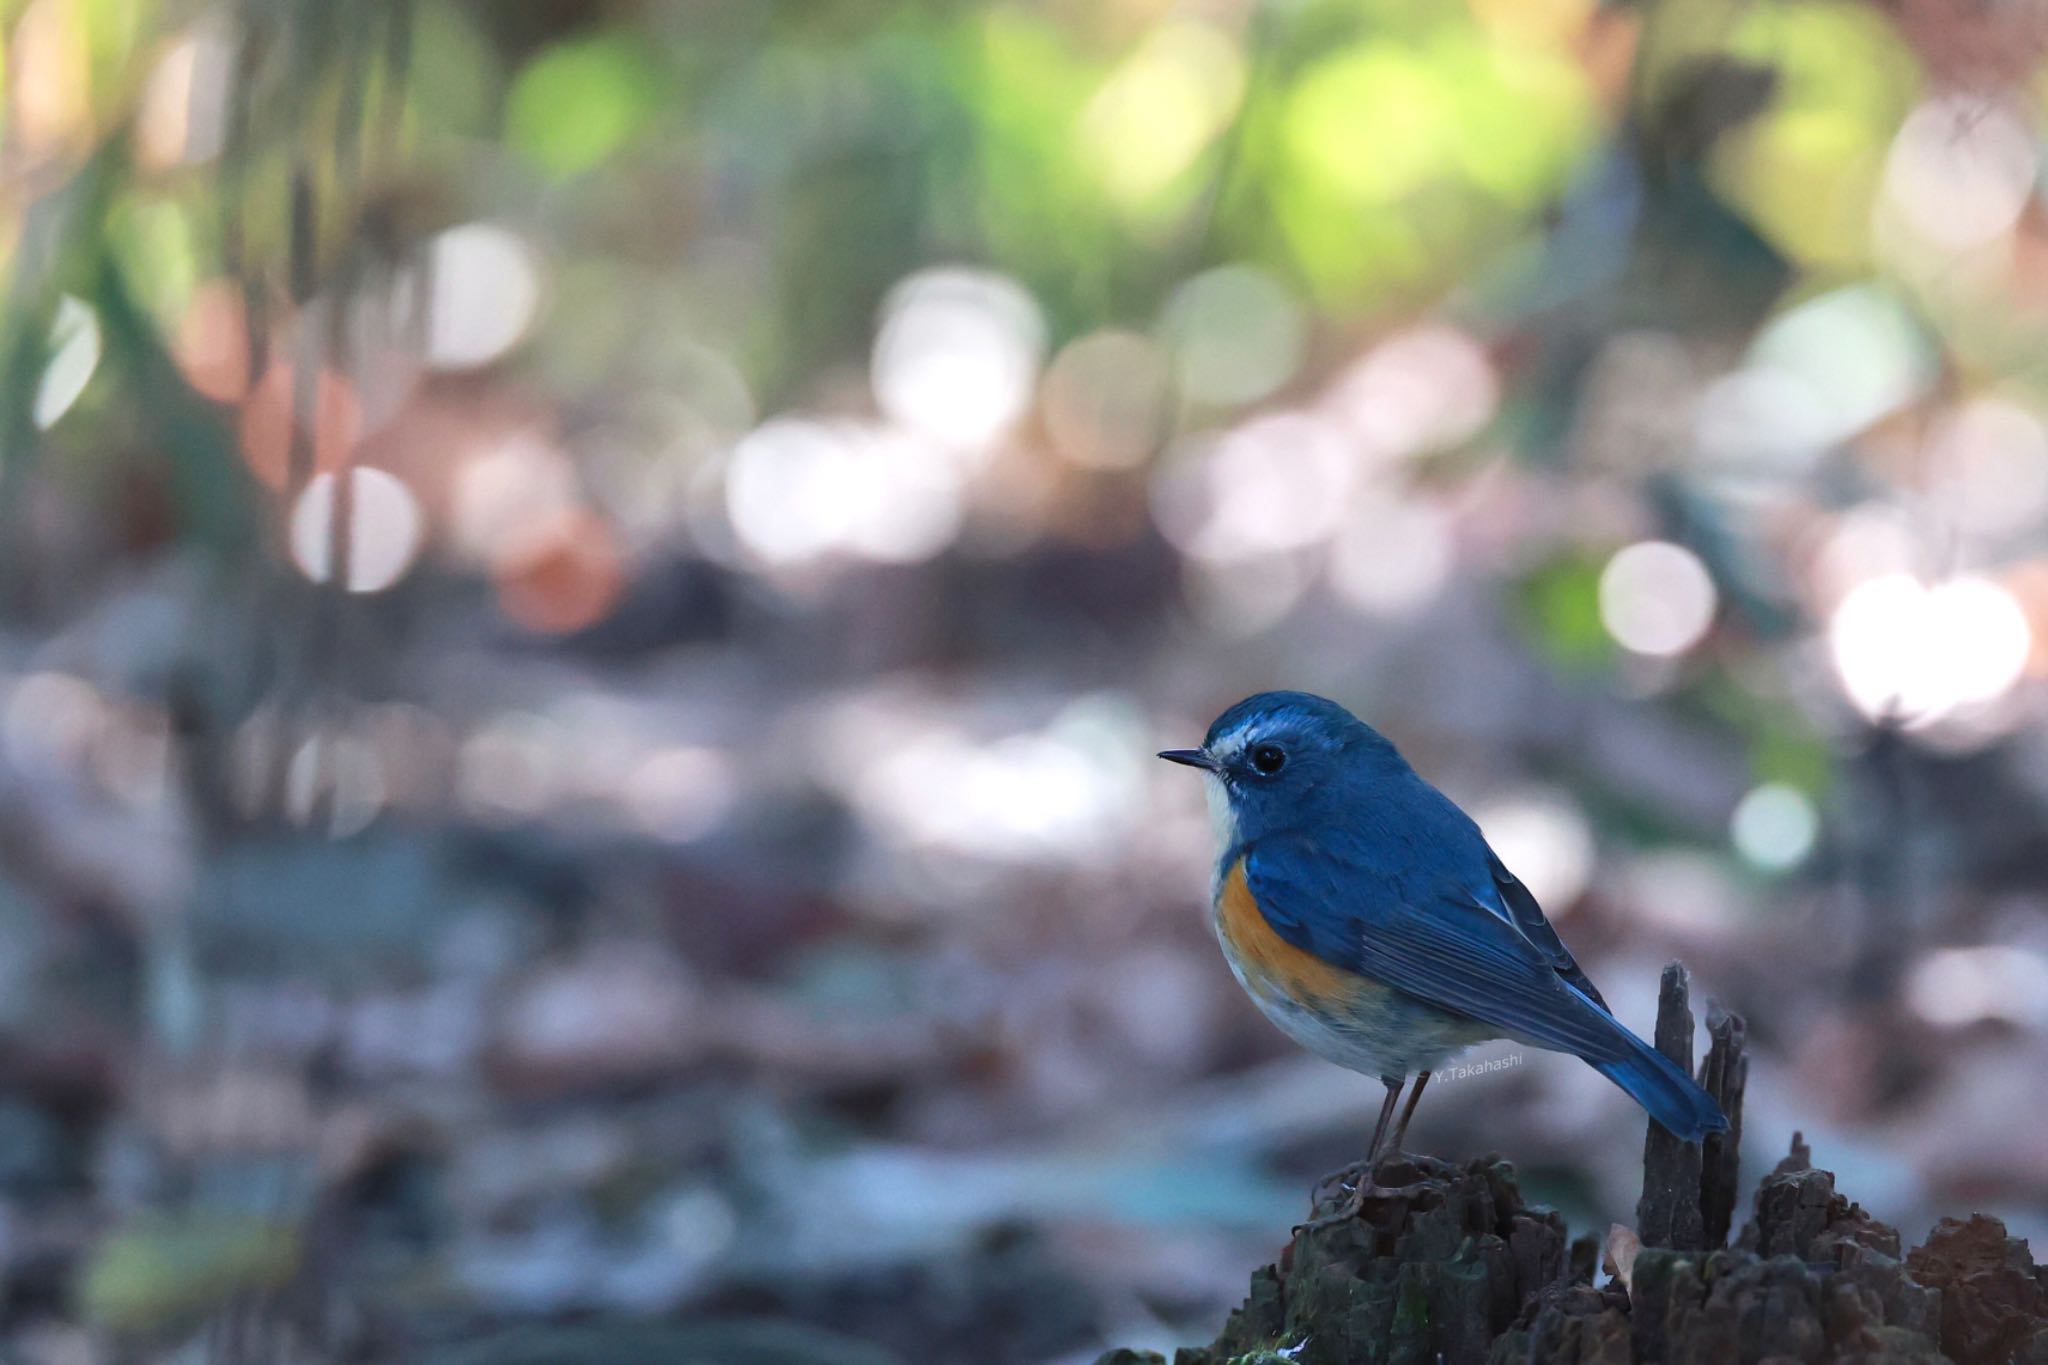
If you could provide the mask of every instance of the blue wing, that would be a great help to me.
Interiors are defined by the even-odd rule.
[[[1245,872],[1256,906],[1282,938],[1313,954],[1454,1014],[1471,1018],[1529,1044],[1572,1053],[1586,1060],[1637,1100],[1661,1125],[1690,1142],[1727,1126],[1716,1104],[1684,1071],[1618,1022],[1542,915],[1532,895],[1506,871],[1471,821],[1431,788],[1428,801],[1411,803],[1399,838],[1385,822],[1362,817],[1352,832],[1314,841],[1294,832],[1256,841],[1245,854]]]
[[[1530,945],[1543,955],[1562,977],[1606,1010],[1607,1004],[1550,925],[1532,894],[1504,865],[1488,846],[1486,851],[1492,877],[1494,897],[1512,917],[1515,926]]]
[[[1447,871],[1436,876],[1412,866],[1390,866],[1382,851],[1363,841],[1350,845],[1286,834],[1259,841],[1247,852],[1246,875],[1256,903],[1281,937],[1328,962],[1340,965],[1448,1011],[1486,1023],[1515,1038],[1597,1060],[1618,1058],[1628,1050],[1620,1029],[1524,888],[1503,892],[1490,874],[1483,886],[1465,887]]]

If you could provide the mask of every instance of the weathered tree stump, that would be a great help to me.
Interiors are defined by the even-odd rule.
[[[1992,1217],[1942,1221],[1922,1246],[1903,1254],[1899,1234],[1835,1190],[1833,1174],[1814,1168],[1802,1139],[1760,1184],[1751,1215],[1732,1246],[1746,1061],[1742,1020],[1709,1004],[1709,1049],[1699,1076],[1732,1121],[1729,1131],[1699,1146],[1677,1143],[1651,1124],[1636,1230],[1619,1229],[1608,1245],[1615,1274],[1596,1285],[1597,1239],[1570,1241],[1557,1213],[1524,1203],[1511,1165],[1494,1156],[1459,1164],[1398,1153],[1382,1160],[1374,1176],[1380,1189],[1353,1219],[1298,1231],[1277,1262],[1253,1273],[1250,1293],[1210,1346],[1178,1350],[1173,1365],[1549,1365],[1720,1365],[1841,1362],[1862,1365],[2048,1365],[2048,1272]],[[1692,1040],[1685,973],[1675,964],[1664,973],[1656,1041],[1662,1051],[1690,1067]],[[1096,1365],[1165,1365],[1154,1352],[1112,1351]],[[1334,1211],[1341,1191],[1318,1214]]]
[[[1637,1236],[1642,1246],[1697,1250],[1707,1247],[1702,1208],[1703,1146],[1680,1139],[1652,1122],[1647,1127],[1644,1148],[1644,1182],[1637,1208]],[[1688,1074],[1692,1073],[1693,1031],[1689,1000],[1689,978],[1681,964],[1673,962],[1663,970],[1654,1040],[1655,1046]]]
[[[1739,1159],[1744,1091],[1747,1077],[1746,1034],[1744,1021],[1710,1000],[1708,1012],[1709,1053],[1700,1073],[1701,1084],[1717,1099],[1731,1126],[1725,1133],[1710,1134],[1702,1145],[1701,1206],[1705,1246],[1725,1246],[1732,1229],[1739,1188]]]

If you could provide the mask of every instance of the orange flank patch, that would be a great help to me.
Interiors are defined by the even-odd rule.
[[[1215,907],[1216,922],[1227,949],[1249,983],[1285,995],[1302,1004],[1327,1006],[1350,999],[1366,982],[1356,974],[1328,964],[1283,939],[1271,926],[1259,909],[1245,877],[1244,863],[1241,858],[1226,876]]]

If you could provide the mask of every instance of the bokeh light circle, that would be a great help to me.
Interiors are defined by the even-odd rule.
[[[471,223],[451,228],[435,237],[430,248],[428,270],[430,286],[426,355],[430,366],[450,370],[474,369],[498,360],[522,340],[538,314],[541,297],[539,258],[523,239],[509,229],[490,223]]]
[[[347,519],[347,589],[356,594],[389,589],[410,567],[421,549],[424,523],[418,500],[400,480],[382,469],[358,467],[346,471],[350,501]],[[334,564],[333,532],[339,488],[337,474],[330,472],[314,476],[297,500],[290,519],[290,548],[295,565],[313,582],[329,582]]]
[[[1308,331],[1299,302],[1272,274],[1251,265],[1216,267],[1183,283],[1169,299],[1161,321],[1161,333],[1172,356],[1176,379],[1182,392],[1192,399],[1218,407],[1241,406],[1270,396],[1293,378],[1304,358]]]
[[[1667,542],[1645,541],[1624,548],[1612,557],[1599,577],[1600,618],[1616,641],[1635,653],[1665,658],[1683,653],[1699,642],[1712,624],[1718,598],[1710,574],[1699,557],[1687,548]]]
[[[1960,577],[1929,586],[1909,574],[1893,573],[1871,578],[1849,592],[1834,611],[1827,630],[1831,655],[1846,695],[1864,716],[1914,725],[1932,722],[1959,708],[1994,701],[2020,680],[2032,649],[2032,632],[2022,607],[2006,588],[1983,578]]]
[[[921,272],[902,281],[885,301],[871,359],[871,382],[878,408],[903,426],[949,443],[973,448],[991,441],[1023,415],[1031,403],[1045,341],[1043,320],[1031,295],[1008,277],[980,270],[945,268]]]
[[[1812,850],[1819,831],[1819,818],[1810,799],[1799,789],[1783,782],[1761,784],[1745,794],[1732,813],[1730,824],[1731,839],[1738,853],[1751,864],[1768,871],[1785,871],[1803,862]]]

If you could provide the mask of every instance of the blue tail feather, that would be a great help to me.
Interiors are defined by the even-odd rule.
[[[1637,1101],[1658,1124],[1685,1141],[1697,1142],[1710,1132],[1726,1130],[1729,1124],[1714,1099],[1674,1062],[1617,1024],[1617,1030],[1630,1044],[1627,1055],[1611,1060],[1588,1059],[1594,1067]]]

